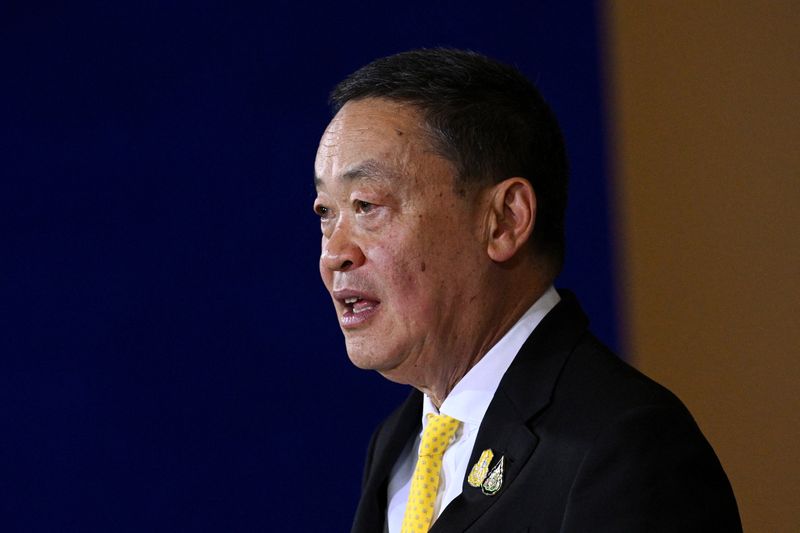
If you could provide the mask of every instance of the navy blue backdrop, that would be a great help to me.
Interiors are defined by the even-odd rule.
[[[592,317],[595,331],[612,346],[617,346],[608,222],[597,14],[591,4],[559,2],[415,2],[384,7],[362,3],[220,2],[3,2],[0,7],[0,231],[0,531],[346,531],[357,499],[363,453],[372,427],[407,393],[405,388],[350,367],[329,299],[318,279],[319,228],[312,210],[312,165],[318,139],[329,118],[326,94],[340,78],[375,57],[419,46],[448,45],[475,49],[514,64],[535,80],[561,119],[573,164],[567,266],[558,285],[574,288]]]

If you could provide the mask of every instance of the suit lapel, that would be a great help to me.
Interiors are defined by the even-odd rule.
[[[472,454],[469,465],[476,463],[484,449],[491,448],[494,452],[493,467],[503,456],[504,464],[503,485],[496,495],[490,496],[483,493],[480,487],[474,488],[464,480],[461,494],[448,505],[431,529],[431,533],[439,533],[464,530],[500,499],[518,474],[535,448],[538,438],[528,430],[516,415],[513,405],[505,395],[496,395],[481,426]],[[488,416],[494,410],[494,416]]]
[[[587,328],[588,323],[573,295],[561,290],[562,301],[545,317],[526,342],[504,376],[484,417],[471,455],[470,466],[477,462],[483,450],[492,449],[495,455],[492,466],[503,456],[504,460],[503,487],[493,496],[485,495],[481,489],[473,487],[463,480],[462,494],[450,503],[431,529],[431,533],[461,532],[465,530],[498,502],[502,501],[504,492],[512,488],[515,479],[534,452],[540,438],[536,435],[534,420],[548,405],[561,370],[573,348]]]

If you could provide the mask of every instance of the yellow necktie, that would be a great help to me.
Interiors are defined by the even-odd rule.
[[[421,439],[418,460],[413,475],[411,487],[402,525],[401,533],[428,533],[434,513],[434,506],[439,485],[442,457],[459,425],[459,421],[446,415],[437,415],[430,413],[428,417],[428,422]]]

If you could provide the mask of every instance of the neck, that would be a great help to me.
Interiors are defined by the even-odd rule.
[[[495,298],[495,304],[483,313],[478,324],[473,324],[474,328],[467,330],[475,332],[461,347],[444,353],[464,354],[464,356],[448,359],[442,358],[442,368],[434,369],[428,368],[429,372],[416,383],[412,382],[410,384],[427,395],[438,410],[456,385],[519,320],[523,315],[542,295],[550,285],[549,281],[545,284],[529,283],[527,287],[517,287],[510,291],[502,291],[506,298]]]

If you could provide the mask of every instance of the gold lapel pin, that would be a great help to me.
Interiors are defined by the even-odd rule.
[[[494,455],[493,451],[490,449],[486,449],[482,453],[478,461],[474,465],[471,470],[467,480],[472,487],[478,488],[483,484],[488,475],[489,470],[489,466]]]

